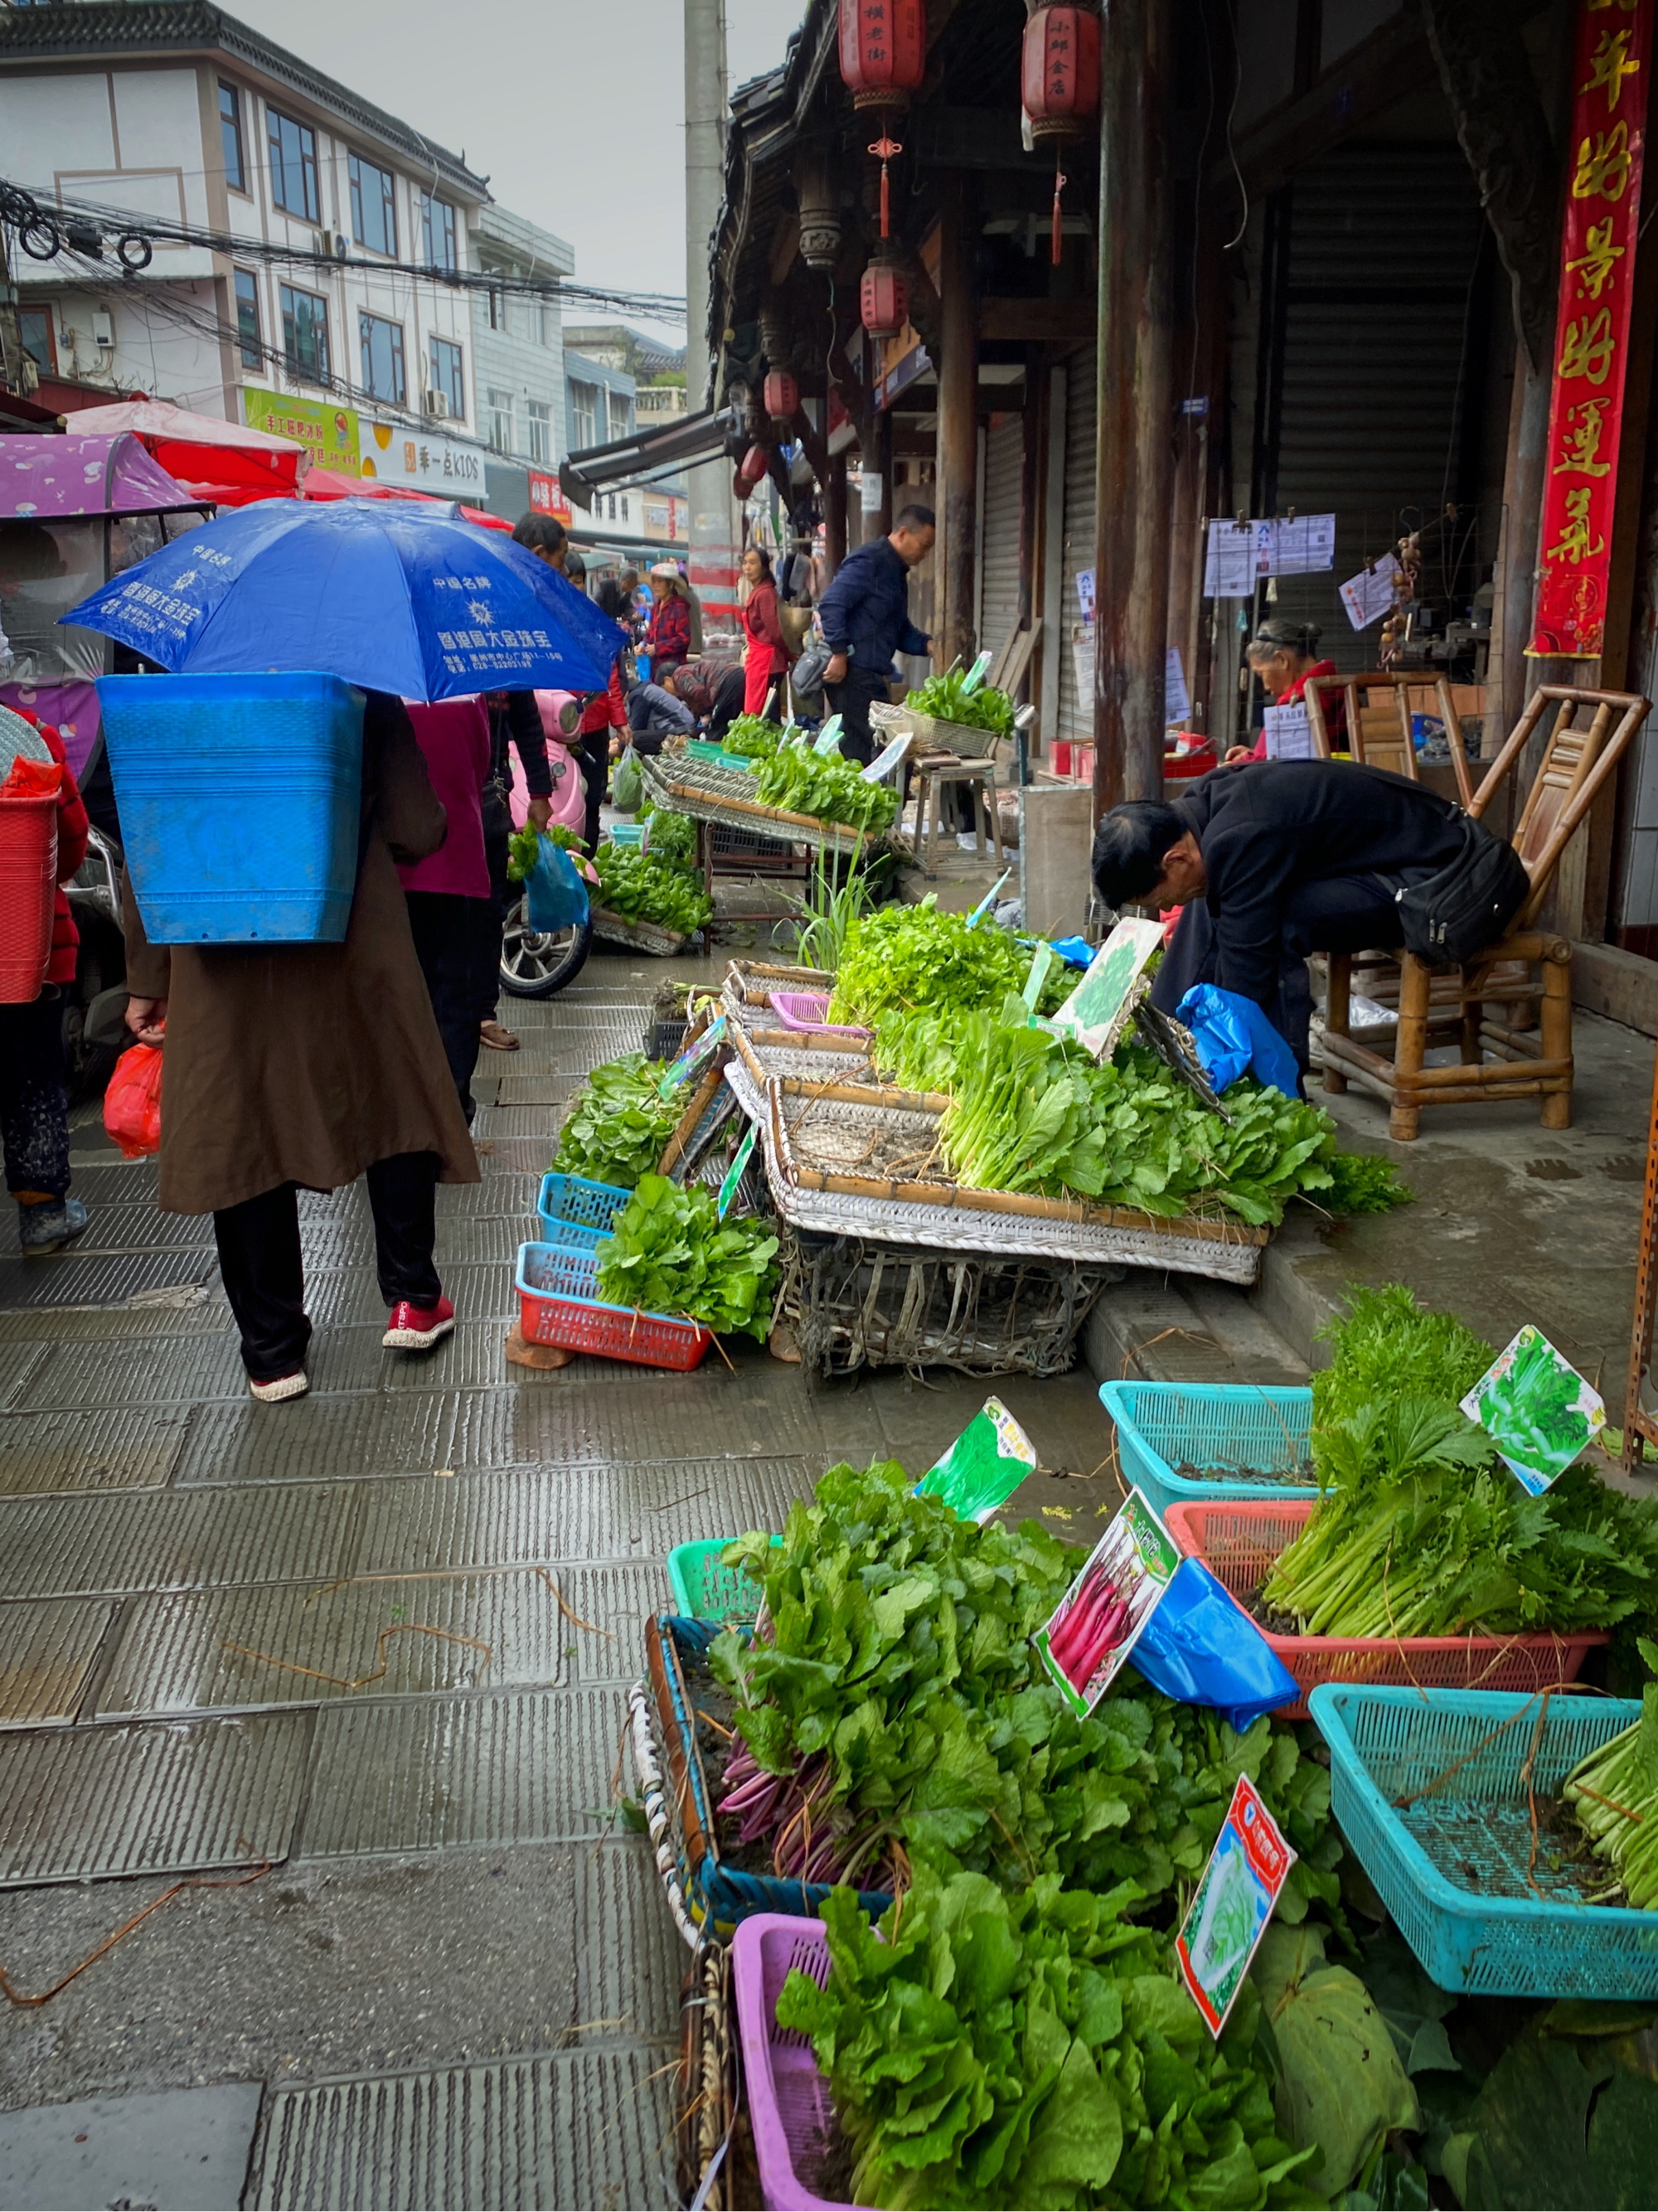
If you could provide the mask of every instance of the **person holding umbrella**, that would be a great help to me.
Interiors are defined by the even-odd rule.
[[[306,1313],[296,1193],[367,1179],[389,1349],[429,1351],[456,1326],[434,1261],[436,1182],[478,1181],[479,1170],[421,966],[397,869],[437,852],[447,830],[403,699],[434,702],[495,688],[600,689],[617,647],[617,629],[530,552],[455,515],[349,499],[324,506],[270,503],[228,514],[126,571],[64,618],[118,639],[174,673],[328,672],[365,692],[356,875],[343,942],[152,944],[144,924],[143,880],[125,884],[131,1033],[165,1049],[159,1202],[163,1211],[213,1214],[221,1267],[253,1396],[270,1403],[304,1395],[311,1327]],[[166,676],[105,679],[105,718],[118,796],[124,770],[117,686],[165,684]]]

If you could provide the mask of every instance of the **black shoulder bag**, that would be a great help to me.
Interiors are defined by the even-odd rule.
[[[1426,965],[1436,968],[1458,966],[1473,958],[1500,939],[1530,894],[1530,878],[1511,844],[1491,835],[1476,820],[1465,817],[1462,822],[1463,846],[1457,857],[1418,884],[1404,887],[1395,894],[1404,946]]]

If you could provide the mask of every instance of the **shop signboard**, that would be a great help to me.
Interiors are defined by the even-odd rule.
[[[354,477],[361,473],[359,419],[356,410],[332,406],[324,402],[276,393],[265,388],[244,386],[242,392],[245,425],[268,434],[295,439],[305,446],[312,465]]]
[[[530,470],[528,475],[530,507],[532,512],[551,516],[568,526],[574,520],[571,502],[563,493],[556,474]]]
[[[360,424],[361,475],[384,482],[481,506],[486,494],[486,449],[477,445],[437,433],[362,419]]]
[[[1539,561],[1540,577],[1534,633],[1527,652],[1534,657],[1598,658],[1602,653],[1641,200],[1654,0],[1578,0],[1558,308]]]

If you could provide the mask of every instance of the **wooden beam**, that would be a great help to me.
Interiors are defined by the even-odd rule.
[[[1036,343],[1084,341],[1094,334],[1096,315],[1095,301],[1087,298],[1064,301],[991,295],[980,302],[979,331],[982,340]]]
[[[1291,173],[1351,137],[1358,126],[1436,79],[1437,74],[1419,15],[1409,10],[1394,17],[1345,55],[1305,94],[1279,105],[1236,143],[1236,167],[1252,198],[1278,186]],[[1236,184],[1230,161],[1223,155],[1212,162],[1208,181],[1236,203]]]

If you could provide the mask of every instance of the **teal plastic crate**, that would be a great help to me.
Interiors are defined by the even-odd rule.
[[[1315,1487],[1303,1482],[1272,1484],[1182,1476],[1175,1468],[1182,1461],[1199,1466],[1228,1461],[1271,1470],[1309,1455],[1312,1394],[1309,1388],[1122,1381],[1101,1385],[1101,1401],[1115,1425],[1123,1481],[1141,1489],[1160,1515],[1175,1504],[1206,1501],[1304,1501],[1316,1496]]]
[[[1527,1884],[1533,1827],[1522,1771],[1536,1742],[1532,1787],[1552,1796],[1579,1762],[1640,1717],[1638,1702],[1552,1694],[1539,1723],[1541,1696],[1324,1684],[1311,1692],[1310,1711],[1331,1750],[1333,1808],[1345,1836],[1424,1968],[1441,1989],[1491,1996],[1620,2002],[1658,2000],[1658,1912],[1588,1905],[1551,1865],[1552,1841],[1546,1835],[1533,1872],[1540,1898]]]
[[[611,1233],[615,1219],[633,1196],[632,1191],[590,1180],[550,1172],[544,1176],[537,1207],[543,1243],[593,1249]]]
[[[757,1615],[761,1591],[746,1572],[724,1566],[720,1557],[732,1538],[684,1543],[670,1551],[667,1568],[677,1615],[699,1620],[750,1626]],[[773,1546],[781,1546],[781,1536],[772,1536]]]

